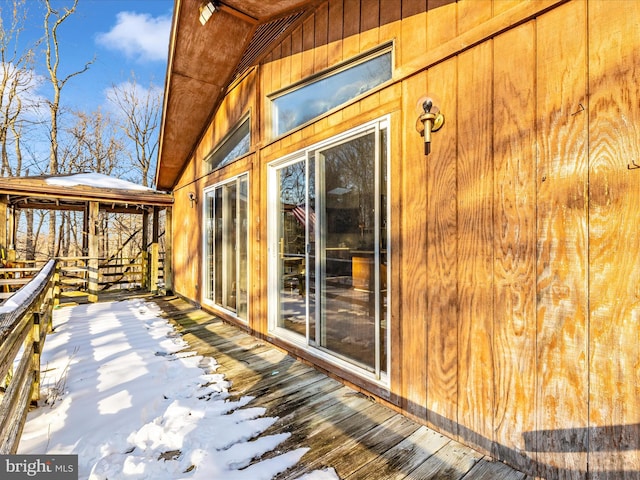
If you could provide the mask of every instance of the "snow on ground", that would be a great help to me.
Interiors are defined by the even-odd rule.
[[[92,480],[137,479],[159,480],[182,479],[265,480],[296,464],[308,449],[302,448],[277,453],[273,458],[249,464],[264,453],[276,450],[288,434],[261,435],[278,419],[265,416],[265,409],[251,406],[252,397],[233,398],[229,393],[229,382],[218,372],[215,359],[196,355],[167,321],[160,317],[159,307],[139,299],[59,308],[54,313],[54,333],[49,334],[42,357],[42,405],[30,413],[22,436],[18,454],[78,454],[79,478]],[[338,478],[333,469],[308,473],[304,480],[326,480]]]

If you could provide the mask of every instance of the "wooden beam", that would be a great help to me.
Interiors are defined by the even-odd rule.
[[[8,198],[6,195],[2,195],[0,199],[0,248],[5,249],[3,253],[3,259],[7,258],[6,257],[6,249],[8,242],[7,233],[8,205]]]
[[[172,220],[173,216],[171,207],[166,208],[165,221],[165,250],[163,270],[163,274],[165,286],[165,290],[167,294],[173,291],[173,280],[172,257],[172,245],[173,235]]]
[[[243,12],[223,3],[219,3],[218,6],[219,11],[227,13],[243,21],[252,25],[258,25],[259,20]]]
[[[98,202],[90,201],[88,211],[89,215],[88,226],[88,270],[89,268],[88,277],[89,281],[88,286],[88,298],[89,302],[98,302],[98,271],[99,251],[98,226],[99,206]]]
[[[148,288],[149,284],[149,276],[148,259],[148,255],[149,231],[148,225],[149,213],[147,210],[143,215],[142,238],[142,253],[141,251],[143,269],[142,267],[142,274],[141,287],[144,289]]]
[[[157,293],[158,289],[158,283],[159,263],[158,259],[159,255],[159,245],[158,241],[159,237],[159,207],[153,207],[152,228],[152,239],[150,257],[150,265],[149,288],[150,292]]]

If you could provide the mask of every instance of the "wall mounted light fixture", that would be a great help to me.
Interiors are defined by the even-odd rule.
[[[431,148],[431,134],[438,131],[444,125],[444,115],[440,112],[438,107],[434,106],[431,98],[426,97],[421,101],[423,112],[418,118],[416,125],[416,129],[424,138],[424,151],[425,155],[429,155]]]
[[[216,5],[211,1],[204,3],[200,6],[199,11],[200,15],[199,18],[201,25],[205,25],[210,18],[217,9]]]
[[[190,192],[189,191],[188,196],[190,202],[191,208],[193,208],[195,203],[197,203],[197,197],[195,193],[194,192]]]

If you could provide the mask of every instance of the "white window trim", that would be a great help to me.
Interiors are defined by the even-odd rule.
[[[278,232],[272,217],[277,205],[276,183],[277,169],[307,159],[311,152],[343,142],[373,128],[378,133],[385,128],[387,132],[387,206],[386,256],[389,264],[392,254],[391,233],[391,143],[392,139],[390,114],[381,117],[294,152],[267,164],[267,283],[267,315],[268,333],[287,343],[294,345],[313,356],[326,362],[386,388],[390,388],[392,347],[391,340],[391,308],[392,300],[391,289],[387,286],[387,310],[385,320],[378,316],[376,336],[381,332],[379,322],[386,321],[386,332],[387,358],[385,371],[376,364],[376,370],[380,369],[380,375],[363,368],[354,363],[342,359],[310,344],[308,328],[305,336],[297,334],[277,325],[277,311],[279,287],[278,271],[272,267],[275,262],[273,257],[278,255]],[[387,268],[387,285],[391,285],[391,268]],[[309,307],[307,299],[306,312],[307,323],[309,320]],[[376,155],[376,162],[379,162],[380,155]],[[376,144],[377,153],[379,148],[379,140]],[[379,357],[375,361],[381,361]]]
[[[202,292],[201,297],[203,305],[224,313],[236,319],[243,324],[249,324],[250,320],[251,305],[251,295],[249,294],[247,300],[247,318],[243,320],[237,313],[222,306],[207,298],[208,284],[210,280],[208,277],[209,269],[207,266],[208,247],[207,228],[202,228],[202,260],[201,264],[202,268],[202,280],[201,278]],[[209,186],[203,189],[203,193],[201,198],[206,199],[208,193],[214,192],[216,188],[235,182],[241,177],[246,176],[247,180],[247,187],[248,197],[250,194],[250,176],[248,171],[246,171]],[[249,227],[247,233],[247,261],[249,264],[251,256],[250,237],[251,228]],[[204,199],[202,202],[202,218],[204,222],[208,221],[207,203]],[[250,265],[247,265],[247,287],[249,288],[251,284],[251,270]],[[247,203],[247,216],[249,223],[251,220],[251,203],[248,198]]]

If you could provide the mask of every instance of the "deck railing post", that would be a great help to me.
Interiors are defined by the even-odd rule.
[[[159,263],[159,243],[152,243],[151,247],[150,258],[150,274],[149,291],[153,293],[157,293],[158,289]]]
[[[88,285],[88,301],[93,303],[98,301],[99,275],[98,269],[99,265],[99,240],[98,236],[99,208],[99,203],[92,200],[89,204],[89,257],[87,261],[88,273],[89,280]]]
[[[31,337],[30,341],[32,342],[32,368],[34,372],[31,394],[31,402],[36,403],[40,398],[40,371],[41,349],[41,334],[40,330],[41,320],[41,314],[37,311],[33,313]],[[34,307],[39,308],[39,304]]]
[[[56,261],[53,280],[53,291],[52,295],[53,305],[54,308],[59,306],[60,300],[60,294],[61,290],[60,283],[60,273],[61,269],[59,261]],[[52,322],[49,323],[52,325]]]

